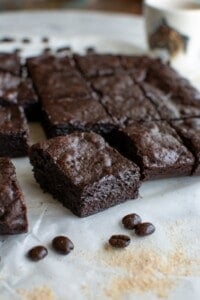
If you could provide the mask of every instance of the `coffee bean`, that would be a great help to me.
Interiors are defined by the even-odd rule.
[[[135,231],[136,235],[140,236],[143,237],[141,236],[146,236],[151,234],[154,233],[155,229],[155,227],[152,223],[146,222],[144,223],[139,224],[135,227]]]
[[[10,43],[15,41],[15,39],[11,37],[2,37],[4,38],[0,39],[0,42],[5,43]]]
[[[92,54],[95,53],[95,48],[93,47],[88,47],[86,50],[86,51],[88,54]]]
[[[52,245],[55,250],[61,254],[65,254],[66,255],[70,253],[74,248],[74,246],[72,242],[68,237],[62,236],[57,236],[59,237],[55,237],[52,242]]]
[[[59,48],[58,48],[56,52],[58,53],[63,52],[70,52],[71,51],[71,47],[69,46],[64,46]]]
[[[22,39],[22,43],[27,44],[31,43],[31,42],[30,38],[25,37],[25,38]]]
[[[127,216],[123,217],[122,222],[125,228],[128,229],[134,229],[136,225],[140,224],[142,221],[141,217],[138,215],[134,213],[133,214],[125,215]]]
[[[46,256],[47,256],[48,252],[48,250],[43,246],[37,246],[28,251],[28,254],[27,254],[30,260],[31,259],[33,261],[38,261],[42,259]]]
[[[126,235],[114,235],[110,237],[109,242],[110,245],[116,248],[123,248],[127,247],[130,243],[130,237]]]
[[[48,43],[49,42],[49,38],[48,37],[44,37],[40,40],[44,43]]]
[[[45,54],[49,54],[51,52],[51,48],[49,47],[45,47],[43,50],[44,55]]]

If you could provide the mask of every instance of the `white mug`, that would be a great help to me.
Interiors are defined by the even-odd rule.
[[[144,11],[148,44],[151,51],[156,54],[173,62],[175,60],[184,58],[185,63],[197,60],[197,58],[200,62],[200,0],[144,0]]]

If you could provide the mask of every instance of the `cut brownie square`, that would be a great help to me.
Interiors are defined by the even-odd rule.
[[[1,72],[0,70],[0,104],[6,105],[10,104],[17,103],[18,93],[18,89],[20,82],[20,77],[18,76],[12,75],[11,73],[5,72]]]
[[[15,168],[10,159],[6,158],[0,158],[0,234],[18,234],[27,232],[28,227],[27,216],[27,212],[23,194],[19,185],[16,177]]]
[[[195,157],[196,161],[193,172],[194,175],[200,175],[200,118],[188,118],[188,119],[172,121],[171,123],[181,137],[188,149],[192,152]]]
[[[91,98],[80,99],[76,98],[65,98],[54,101],[50,100],[43,101],[43,107],[42,105],[43,115],[43,126],[48,137],[53,137],[61,135],[65,135],[72,132],[77,131],[93,131],[102,134],[106,134],[112,131],[116,126],[116,125],[100,103],[91,97]]]
[[[72,62],[69,57],[45,56],[46,55],[34,58],[27,59],[27,66],[35,87],[38,93],[41,100],[47,99],[56,100],[61,98],[74,96],[81,97],[85,97],[89,92],[89,87],[85,81],[74,67]]]
[[[196,97],[195,99],[195,95],[190,94],[189,90],[184,91],[179,91],[179,93],[173,93],[173,90],[167,94],[161,90],[146,82],[141,82],[140,86],[148,99],[153,103],[160,114],[163,120],[170,120],[179,119],[197,116],[200,116],[200,98]]]
[[[28,129],[26,121],[24,114],[23,109],[15,105],[4,107],[0,107],[0,156],[17,157],[26,156],[28,152]]]
[[[54,71],[55,73],[62,72],[68,73],[69,76],[78,72],[75,68],[73,60],[68,56],[51,55],[45,54],[46,55],[35,56],[37,57],[32,57],[27,59],[26,63],[28,70],[28,71],[36,80],[36,76],[38,79],[42,79],[42,77],[46,76],[50,72]]]
[[[17,76],[7,72],[1,72],[0,70],[0,105],[4,105],[6,106],[14,104],[17,104],[23,107],[25,111],[26,115],[29,120],[33,120],[38,119],[39,106],[38,102],[38,98],[32,84],[32,81],[28,78],[22,78],[19,76]]]
[[[100,77],[92,81],[93,88],[100,94],[100,100],[105,109],[120,126],[126,125],[135,121],[139,121],[160,120],[160,116],[151,102],[144,94],[140,87],[135,83],[129,75],[123,73],[119,73],[115,75]]]
[[[45,142],[36,144],[31,147],[30,154],[30,160],[34,168],[33,170],[36,179],[44,190],[49,192],[60,201],[75,214],[81,217],[85,217],[98,212],[129,199],[135,199],[138,195],[138,190],[140,183],[140,176],[139,169],[134,163],[123,157],[106,143],[102,137],[94,133],[74,133],[63,137],[56,137]]]
[[[14,54],[4,53],[0,53],[0,71],[3,72],[8,72],[14,75],[20,75],[21,66],[20,63],[20,57],[18,55]]]
[[[74,55],[74,58],[76,62],[78,67],[85,77],[88,78],[96,77],[100,76],[113,74],[117,71],[122,69],[121,65],[120,64],[120,60],[118,56],[116,55],[91,53],[83,56],[79,55]]]
[[[46,99],[56,100],[61,98],[74,96],[81,97],[86,97],[90,91],[89,88],[84,80],[78,75],[69,77],[70,76],[67,77],[65,73],[55,73],[54,72],[47,74],[49,75],[37,84],[37,89],[41,100]]]
[[[122,133],[123,150],[126,156],[130,158],[141,167],[142,176],[144,180],[178,176],[190,175],[194,165],[194,158],[191,152],[183,145],[182,141],[174,129],[168,125],[164,120],[159,122],[147,122],[140,124],[136,123],[124,129]]]
[[[28,120],[31,121],[36,121],[40,120],[41,114],[40,106],[39,104],[38,97],[33,86],[32,80],[31,79],[27,77],[28,78],[22,78],[19,85],[18,90],[18,97],[17,101],[18,105],[22,106],[25,112],[25,114]]]

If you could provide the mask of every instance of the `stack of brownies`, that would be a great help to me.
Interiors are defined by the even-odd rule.
[[[29,154],[35,177],[42,189],[49,192],[77,215],[82,217],[87,216],[129,199],[137,198],[141,180],[200,174],[200,93],[191,84],[168,65],[164,64],[160,60],[142,56],[103,55],[92,53],[83,56],[79,55],[68,55],[61,52],[55,55],[47,54],[27,59],[23,66],[19,57],[13,54],[0,54],[0,156],[16,157]],[[45,131],[48,140],[28,148],[28,130],[26,119],[40,121]],[[4,212],[10,209],[0,195],[0,233],[8,220]],[[0,173],[0,182],[4,176],[1,168]],[[11,216],[16,218],[16,213]]]

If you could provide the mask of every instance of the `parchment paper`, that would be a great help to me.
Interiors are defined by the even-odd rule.
[[[200,300],[200,294],[200,177],[177,178],[147,182],[142,185],[139,199],[130,201],[90,217],[82,219],[76,217],[48,194],[44,194],[35,181],[31,169],[28,158],[13,159],[17,171],[17,175],[23,190],[28,208],[29,226],[29,233],[21,235],[0,237],[0,300],[20,299],[43,300],[61,299],[65,300],[70,299],[113,299],[150,300],[158,299],[183,300]],[[20,47],[24,47],[23,56],[36,54],[43,48],[48,46],[55,47],[66,45],[71,45],[74,51],[83,52],[86,46],[95,46],[99,52],[143,53],[146,47],[142,19],[131,16],[67,12],[53,12],[49,13],[39,13],[5,14],[0,16],[0,35],[9,35],[18,38],[13,45],[0,45],[0,51],[9,50]],[[149,237],[139,238],[122,227],[121,220],[124,215],[134,212],[138,213],[144,221],[149,221],[156,225],[156,232]],[[56,235],[66,234],[74,243],[75,247],[73,252],[67,256],[62,256],[55,253],[51,247],[51,241]],[[107,243],[110,235],[120,233],[129,234],[131,238],[131,244],[126,250],[112,250]],[[26,257],[26,252],[32,247],[39,244],[48,246],[49,254],[45,259],[37,263],[30,262]],[[193,80],[196,85],[200,84],[200,73],[197,65],[188,67],[180,65],[180,70]],[[32,143],[45,139],[44,134],[39,124],[30,124]],[[32,43],[22,46],[20,39],[25,36],[32,37]],[[49,45],[41,44],[40,38],[48,35],[51,41]]]

